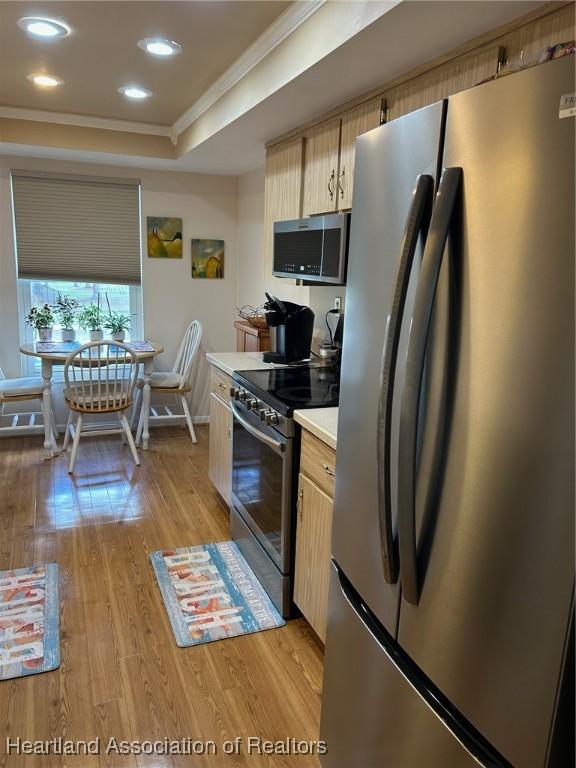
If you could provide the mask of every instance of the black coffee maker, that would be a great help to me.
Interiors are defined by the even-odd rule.
[[[281,364],[288,364],[310,359],[314,320],[314,313],[309,307],[281,300],[266,293],[267,301],[264,306],[267,325],[270,329],[271,351],[263,353],[263,361]]]

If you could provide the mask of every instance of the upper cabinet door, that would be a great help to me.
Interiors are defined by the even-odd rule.
[[[381,118],[381,98],[379,97],[345,113],[342,118],[340,164],[340,168],[337,189],[338,198],[336,208],[341,209],[347,209],[352,207],[352,199],[355,153],[355,142],[357,137],[379,126]]]
[[[273,226],[275,221],[299,218],[301,214],[301,202],[303,159],[303,138],[300,136],[269,148],[266,154],[265,187],[264,254],[267,278],[271,280],[273,247]]]
[[[501,50],[500,46],[496,45],[490,48],[457,59],[398,86],[386,95],[390,106],[390,120],[439,101],[461,91],[466,90],[492,77],[497,73]]]
[[[337,187],[339,167],[340,125],[340,118],[312,128],[306,135],[306,147],[304,181],[303,216],[335,211],[337,207]]]

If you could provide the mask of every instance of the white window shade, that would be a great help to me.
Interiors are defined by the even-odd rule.
[[[35,172],[11,171],[18,270],[18,278],[61,280],[106,283],[139,284],[141,280],[140,227],[140,185],[138,180],[124,180],[79,176],[58,176]]]

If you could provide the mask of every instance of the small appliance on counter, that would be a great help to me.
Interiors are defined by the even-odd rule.
[[[266,321],[270,331],[271,352],[264,352],[263,359],[266,363],[289,364],[310,359],[314,320],[314,313],[309,307],[289,302],[285,302],[266,293],[267,302],[264,304]]]
[[[322,360],[328,360],[334,363],[339,362],[341,356],[343,336],[344,319],[344,315],[340,313],[338,309],[331,309],[326,314],[326,323],[329,336],[329,340],[324,341],[320,346],[318,352],[318,357]],[[328,319],[335,314],[337,319],[335,328],[333,329]]]

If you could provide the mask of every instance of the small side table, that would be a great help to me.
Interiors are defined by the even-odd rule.
[[[233,323],[236,329],[236,352],[262,352],[270,350],[270,332],[269,328],[255,328],[246,321],[238,320]]]

